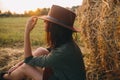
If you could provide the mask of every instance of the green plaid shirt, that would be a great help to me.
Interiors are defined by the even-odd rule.
[[[49,80],[86,80],[86,73],[83,59],[82,54],[79,48],[75,43],[71,41],[72,42],[69,42],[57,48],[53,49],[50,53],[50,54],[37,57],[31,57],[33,56],[26,58],[24,62],[27,64],[28,64],[32,66],[47,67],[48,67],[52,68],[53,72],[53,76],[52,74]]]

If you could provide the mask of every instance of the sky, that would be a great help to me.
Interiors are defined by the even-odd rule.
[[[33,10],[33,11],[37,9],[38,8],[50,8],[53,4],[65,7],[70,7],[80,5],[82,4],[82,0],[0,0],[0,9],[2,12],[6,11],[10,10],[9,11],[17,13],[24,13],[24,11]]]

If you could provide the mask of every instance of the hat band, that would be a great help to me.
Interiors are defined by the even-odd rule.
[[[67,26],[65,23],[55,18],[48,15],[46,16],[53,21],[58,22],[56,23],[60,23]]]

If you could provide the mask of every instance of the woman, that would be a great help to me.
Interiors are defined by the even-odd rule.
[[[24,39],[24,44],[25,60],[19,64],[19,67],[9,70],[9,74],[2,74],[2,78],[5,80],[21,80],[27,78],[25,77],[29,77],[33,79],[34,80],[43,80],[45,79],[44,74],[44,70],[40,68],[46,68],[44,69],[50,68],[52,71],[53,72],[49,75],[51,76],[47,76],[48,80],[86,80],[86,75],[85,68],[83,60],[82,54],[78,46],[73,39],[72,35],[74,31],[75,32],[78,32],[79,30],[73,27],[74,21],[76,16],[75,13],[71,12],[71,11],[59,6],[55,5],[53,5],[49,12],[47,16],[45,16],[39,17],[39,18],[44,20],[45,26],[45,30],[47,34],[47,36],[46,37],[48,46],[47,50],[44,48],[40,48],[36,50],[33,54],[31,50],[30,39],[30,33],[35,26],[36,23],[38,19],[38,17],[34,17],[30,18],[26,25]],[[39,66],[39,71],[38,68]]]

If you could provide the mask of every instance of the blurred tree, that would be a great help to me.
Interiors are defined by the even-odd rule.
[[[29,16],[29,15],[27,11],[24,11],[24,16]]]
[[[41,9],[39,8],[37,8],[36,12],[35,10],[35,15],[38,16],[40,16],[41,12]]]
[[[35,16],[35,12],[31,10],[29,12],[28,10],[28,15],[31,16]]]
[[[2,17],[3,16],[7,17],[12,16],[12,13],[9,11],[5,11],[7,12],[2,13]]]
[[[41,11],[40,15],[47,15],[49,10],[49,8],[43,8]]]

